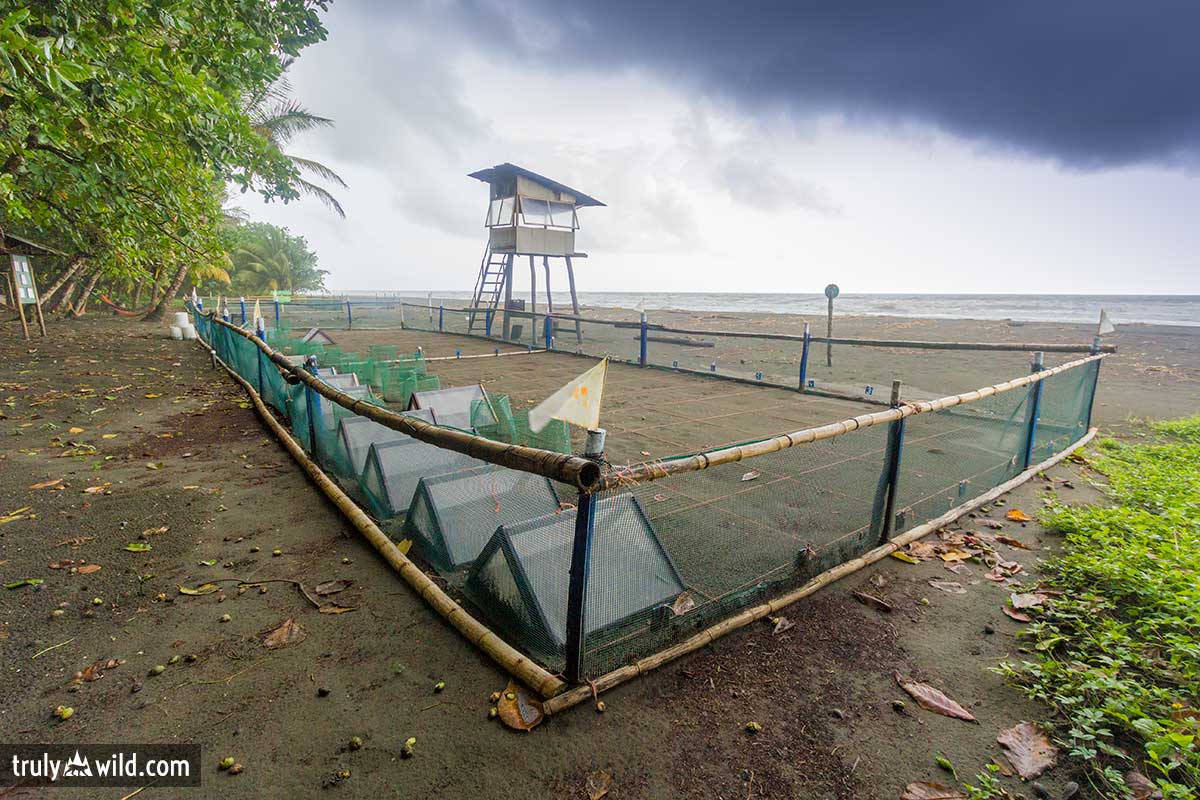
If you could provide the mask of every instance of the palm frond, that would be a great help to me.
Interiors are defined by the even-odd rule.
[[[301,192],[316,197],[324,204],[344,219],[345,215],[344,210],[336,198],[327,190],[320,186],[303,179],[298,178],[296,181],[296,188]]]
[[[296,134],[321,127],[334,126],[333,120],[313,114],[295,101],[282,101],[268,108],[255,110],[252,117],[252,125],[268,139],[278,145],[288,141]]]
[[[299,156],[287,155],[287,158],[302,172],[306,172],[314,175],[326,181],[334,183],[343,188],[348,188],[347,184],[335,171],[323,164],[314,160],[304,158]]]

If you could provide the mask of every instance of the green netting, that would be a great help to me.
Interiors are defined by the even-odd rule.
[[[396,361],[398,358],[398,349],[396,345],[375,344],[369,345],[368,354],[369,358],[379,361]]]
[[[508,395],[498,394],[477,398],[472,401],[470,412],[470,425],[481,436],[497,441],[508,443],[516,443],[516,428],[510,401]]]
[[[489,424],[495,423],[495,417],[487,413],[491,406],[480,384],[427,390],[419,387],[411,399],[411,407],[432,410],[436,424],[466,430],[473,430],[474,413],[485,414],[487,417],[477,420]],[[429,382],[430,375],[420,380]]]
[[[1089,411],[1100,362],[1088,363],[1083,367],[1056,374],[1042,382],[1043,386],[1031,459],[1032,463],[1038,463],[1063,450],[1085,434],[1089,423]]]
[[[508,526],[558,512],[560,501],[552,481],[540,476],[492,465],[420,479],[407,517],[405,531],[413,539],[424,559],[444,574],[471,565],[500,525]]]
[[[549,420],[545,427],[539,432],[534,432],[529,425],[528,410],[521,410],[513,415],[515,432],[514,437],[515,443],[527,446],[566,454],[572,452],[569,427],[567,423],[556,419]]]
[[[482,466],[484,462],[460,453],[431,445],[412,438],[370,445],[360,483],[372,515],[381,520],[392,520],[407,513],[419,482],[423,477],[439,475]]]
[[[561,669],[566,638],[567,595],[576,510],[568,509],[520,523],[500,527],[480,554],[463,587],[464,593],[505,633],[507,639],[525,648],[552,670]],[[648,621],[666,621],[672,614],[670,607],[684,590],[683,581],[637,500],[626,492],[596,499],[596,534],[593,539],[584,624],[589,649],[594,642],[625,638]]]

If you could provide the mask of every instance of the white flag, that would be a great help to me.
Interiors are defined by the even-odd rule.
[[[259,321],[263,319],[262,317],[260,305],[259,300],[256,299],[253,310],[253,323],[256,329],[258,327]]]
[[[1115,326],[1109,318],[1105,310],[1101,310],[1097,334],[1102,335],[1115,332]]]
[[[599,426],[602,394],[606,376],[608,361],[607,357],[598,364],[567,384],[529,412],[530,429],[539,433],[548,423],[550,419],[559,419],[591,430]]]

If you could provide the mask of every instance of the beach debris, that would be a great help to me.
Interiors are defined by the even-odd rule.
[[[63,477],[34,484],[27,487],[31,490],[39,490],[48,488],[57,487],[63,482]]]
[[[899,800],[965,800],[967,795],[956,789],[938,783],[922,781],[918,781],[907,784]]]
[[[1032,621],[1032,617],[1024,612],[1014,609],[1009,606],[1003,606],[1002,610],[1005,615],[1019,622],[1027,623]]]
[[[497,703],[497,708],[501,721],[508,727],[515,730],[530,731],[544,720],[544,713],[541,702],[516,683],[511,679]]]
[[[218,769],[223,771],[228,770],[236,763],[234,758],[230,756],[224,758],[218,762]]]
[[[881,612],[888,613],[892,612],[893,608],[888,602],[876,596],[859,591],[853,591],[852,594],[855,599],[867,606]]]
[[[434,693],[441,693],[446,687],[446,683],[440,680],[434,684],[433,689]]]
[[[121,659],[108,659],[98,661],[87,667],[83,670],[74,674],[73,679],[73,683],[92,682],[98,680],[103,677],[106,670],[117,668],[126,662]]]
[[[603,770],[597,770],[589,775],[586,782],[586,789],[589,800],[601,800],[608,794],[612,781],[612,775]]]
[[[762,731],[762,725],[755,721],[749,721],[744,726],[746,731],[751,735],[756,735]]]
[[[973,558],[975,554],[968,550],[956,547],[952,547],[942,551],[938,555],[944,562],[965,561]]]
[[[907,547],[905,552],[914,558],[921,560],[927,560],[933,558],[936,554],[936,545],[931,542],[923,540],[919,540],[910,543]]]
[[[210,594],[220,590],[220,585],[212,583],[205,583],[193,588],[182,585],[177,586],[180,594],[191,596],[200,596]]]
[[[267,633],[263,638],[263,645],[268,649],[277,649],[301,642],[305,639],[306,633],[302,626],[292,618],[288,618],[276,628]]]
[[[994,530],[1003,530],[1004,526],[1002,522],[987,518],[979,519],[979,523],[984,526]]]
[[[972,569],[962,562],[947,562],[943,564],[945,569],[961,577],[970,577],[974,574]]]
[[[40,578],[26,578],[5,584],[5,588],[11,590],[27,586],[35,587],[44,584],[44,579]]]
[[[768,617],[768,621],[773,624],[773,635],[777,635],[794,627],[794,623],[784,616],[780,616],[778,617]]]
[[[148,672],[148,676],[157,676],[163,674],[166,670],[166,665],[159,664],[151,668]]]
[[[364,743],[361,737],[357,736],[354,736],[349,739],[348,746],[350,750],[358,750],[362,748]]]
[[[890,556],[898,560],[906,563],[915,565],[921,563],[918,559],[905,552],[897,550],[890,553]]]
[[[239,774],[244,771],[244,766],[238,762],[233,763],[228,770],[229,775],[235,775]]]
[[[124,549],[129,552],[141,553],[152,550],[152,545],[144,542],[134,542],[126,545]]]
[[[950,594],[966,594],[967,591],[960,582],[935,579],[931,579],[927,582],[931,587]]]
[[[1029,780],[1037,777],[1056,764],[1058,749],[1043,732],[1030,722],[1022,722],[1017,725],[1000,733],[996,740],[1005,751],[1007,759],[1022,779]]]
[[[976,718],[965,708],[934,687],[902,677],[898,671],[894,675],[898,685],[922,707],[929,711],[953,718],[974,722]]]
[[[409,737],[405,742],[401,750],[401,756],[406,759],[411,758],[415,755],[415,745],[417,741],[416,737]]]
[[[696,604],[693,598],[689,592],[685,591],[678,595],[671,605],[672,613],[676,616],[681,616],[696,608]]]
[[[350,587],[353,583],[348,580],[334,580],[317,584],[314,590],[316,595],[321,596],[325,596],[338,593]]]
[[[101,565],[92,563],[94,564],[83,564],[75,568],[74,572],[78,574],[92,574],[101,570],[102,569]]]
[[[318,609],[319,613],[324,614],[340,614],[354,611],[357,607],[344,606],[333,603],[329,603],[320,606]]]
[[[58,705],[53,712],[53,716],[57,717],[60,721],[64,721],[70,718],[74,713],[73,707]]]
[[[1024,568],[1016,561],[1002,561],[997,562],[988,573],[984,575],[985,578],[996,582],[1003,582],[1007,580],[1011,577],[1024,572]]]
[[[112,483],[106,482],[105,483],[84,488],[82,493],[87,494],[111,494],[111,490],[108,490]]]
[[[33,518],[32,509],[31,505],[17,509],[4,515],[0,516],[0,524],[5,524],[26,518]]]
[[[755,480],[761,476],[761,472],[757,470],[750,470],[743,474],[740,480],[744,482]]]
[[[1011,604],[1014,609],[1021,609],[1033,607],[1040,607],[1049,598],[1046,594],[1038,592],[1029,592],[1017,593],[1015,592],[1010,594],[1010,600]]]
[[[1034,519],[1019,509],[1011,509],[1005,513],[1005,518],[1010,521],[1025,523],[1034,521]]]

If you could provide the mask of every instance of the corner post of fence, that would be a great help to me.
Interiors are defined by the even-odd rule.
[[[1092,421],[1095,397],[1098,386],[1099,376],[1102,361],[1098,359],[1093,362],[1094,365],[1092,383],[1089,389],[1089,396],[1085,416],[1085,422],[1084,431],[1090,430]],[[1091,351],[1091,355],[1097,355],[1100,353],[1101,343],[1100,336],[1095,336]]]
[[[595,504],[597,499],[593,493],[581,490],[578,496],[568,588],[566,630],[566,680],[574,685],[584,681],[586,673],[584,668],[586,636],[585,624],[588,580],[590,572],[590,560],[595,521]],[[584,457],[599,460],[603,453],[606,433],[604,429],[588,430]]]
[[[444,305],[439,303],[438,310],[438,331],[443,333],[444,329]]]
[[[1040,413],[1040,405],[1042,397],[1044,381],[1040,380],[1031,385],[1028,409],[1026,420],[1026,437],[1022,457],[1023,470],[1028,469],[1032,462]],[[1036,373],[1042,371],[1044,364],[1044,353],[1037,351],[1031,364],[1031,373]]]
[[[876,508],[879,518],[876,523],[881,543],[890,539],[895,531],[896,507],[906,425],[906,417],[901,417],[889,424],[885,465],[876,499]],[[894,409],[900,408],[902,384],[901,380],[893,380],[890,406]]]
[[[245,324],[247,320],[246,311],[246,302],[244,297],[240,297],[240,306],[241,324]]]
[[[255,344],[256,361],[257,367],[257,390],[260,397],[263,397],[264,380],[263,369],[263,359],[262,350]],[[265,321],[259,316],[255,321],[255,337],[265,343]]]
[[[351,302],[349,299],[346,301],[347,323],[347,330],[352,329],[353,323],[353,316]]]
[[[317,439],[315,417],[319,410],[320,398],[306,383],[304,387],[308,420],[310,451],[313,456],[314,460],[318,460]],[[318,363],[315,355],[309,355],[306,359],[304,367],[314,377],[318,375]]]
[[[639,367],[647,367],[648,341],[648,326],[646,313],[643,309],[640,314],[640,340]]]
[[[807,321],[804,325],[802,350],[799,369],[799,392],[805,392],[807,384],[807,370],[811,339],[811,325]]]

